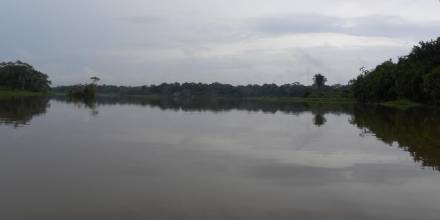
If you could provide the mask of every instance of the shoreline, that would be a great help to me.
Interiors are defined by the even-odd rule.
[[[269,102],[278,103],[306,103],[329,104],[361,104],[353,98],[321,98],[315,97],[311,98],[297,97],[229,97],[219,96],[215,97],[207,96],[180,97],[176,97],[153,95],[130,95],[108,94],[97,94],[98,97],[106,97],[110,96],[115,97],[132,97],[150,99],[162,99],[166,98],[171,99],[213,99],[239,99],[247,101]],[[47,93],[35,92],[19,90],[0,90],[0,98],[27,97],[50,96],[63,96],[66,94],[58,93]],[[407,109],[415,107],[430,107],[430,105],[419,103],[413,102],[409,100],[400,99],[398,100],[385,102],[373,103],[363,103],[365,104],[378,105],[386,107],[402,109]]]
[[[0,90],[0,98],[17,97],[31,97],[42,96],[46,96],[50,95],[47,93],[37,92],[18,90]]]

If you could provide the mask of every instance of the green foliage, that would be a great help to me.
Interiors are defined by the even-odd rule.
[[[380,104],[383,106],[385,106],[400,109],[404,110],[407,109],[415,107],[417,107],[422,106],[418,103],[416,103],[411,101],[407,99],[397,99],[399,100],[384,102]]]
[[[36,70],[30,65],[20,61],[15,62],[0,63],[0,87],[7,88],[13,90],[23,90],[35,92],[45,92],[49,91],[51,82],[48,80],[48,76]]]
[[[355,98],[359,101],[364,102],[380,102],[384,101],[393,100],[397,97],[395,86],[396,75],[396,71],[397,65],[390,60],[381,64],[371,71],[367,71],[363,70],[363,73],[357,77],[352,86],[353,90],[353,94]]]
[[[384,102],[393,101],[399,99],[407,99],[413,102],[439,104],[440,92],[440,38],[427,42],[422,42],[418,45],[414,47],[409,55],[400,58],[398,62],[394,63],[390,60],[381,64],[371,71],[367,71],[363,69],[361,74],[356,79],[351,81],[353,90],[354,97],[361,102]]]
[[[47,95],[47,93],[39,92],[24,91],[18,90],[6,90],[0,89],[0,98],[9,97],[26,97],[39,96],[43,96]]]
[[[440,66],[439,66],[430,73],[424,76],[423,81],[424,88],[426,89],[426,93],[428,94],[431,100],[435,100],[433,101],[437,103],[435,104],[440,104]]]

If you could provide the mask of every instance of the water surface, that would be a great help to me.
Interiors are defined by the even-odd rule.
[[[62,99],[32,98],[0,100],[0,173],[1,177],[0,198],[0,219],[16,220],[103,219],[107,220],[120,219],[266,219],[438,219],[440,212],[440,127],[439,113],[431,109],[396,110],[376,106],[260,103],[235,100],[147,100],[139,98],[120,99],[107,97],[98,99],[97,103],[74,103]]]

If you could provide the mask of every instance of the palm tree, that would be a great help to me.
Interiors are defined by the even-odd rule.
[[[100,79],[101,78],[94,76],[90,78],[92,80],[92,84],[96,84],[99,80],[100,82]]]

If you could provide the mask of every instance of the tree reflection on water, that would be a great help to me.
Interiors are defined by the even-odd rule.
[[[406,110],[395,109],[371,105],[335,104],[300,103],[284,103],[249,101],[237,99],[169,99],[133,97],[99,97],[95,100],[74,100],[63,97],[54,97],[55,101],[74,105],[78,108],[90,109],[90,114],[97,117],[99,107],[119,104],[144,106],[163,110],[201,112],[208,111],[217,113],[235,110],[273,114],[278,112],[295,116],[304,113],[312,114],[312,123],[318,127],[322,126],[327,123],[326,115],[335,115],[344,114],[350,117],[349,123],[359,128],[361,136],[374,136],[379,140],[389,145],[396,143],[402,149],[410,153],[414,160],[426,167],[431,167],[436,170],[440,170],[440,113],[437,109],[423,108],[413,108]],[[26,125],[36,116],[44,114],[49,107],[49,97],[30,97],[26,98],[0,99],[0,125],[12,125],[17,128]]]
[[[36,116],[40,115],[45,114],[49,106],[49,97],[16,97],[12,98],[0,99],[0,125],[12,125],[15,127],[19,127],[27,124]]]

